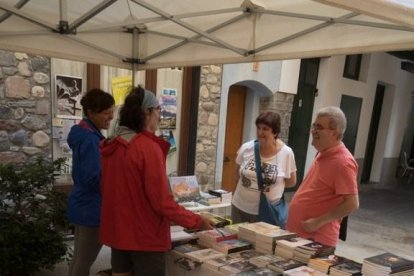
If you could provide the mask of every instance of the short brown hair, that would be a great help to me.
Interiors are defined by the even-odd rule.
[[[269,111],[270,112],[265,112],[260,114],[257,118],[255,122],[256,126],[258,126],[258,124],[263,124],[271,128],[273,133],[277,135],[280,133],[281,129],[281,119],[279,114],[278,113]]]

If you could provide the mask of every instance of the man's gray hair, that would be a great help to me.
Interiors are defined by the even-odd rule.
[[[339,136],[338,138],[341,140],[346,129],[347,121],[345,115],[342,110],[338,107],[334,106],[329,106],[321,109],[317,112],[316,116],[319,117],[325,117],[329,118],[329,128],[338,130]]]

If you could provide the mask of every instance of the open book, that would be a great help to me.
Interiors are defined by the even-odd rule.
[[[200,195],[200,188],[196,176],[192,175],[193,176],[177,176],[169,177],[169,180],[172,194],[177,202],[196,201],[200,200],[201,196]]]

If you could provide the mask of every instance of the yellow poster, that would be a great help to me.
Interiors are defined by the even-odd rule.
[[[129,76],[125,76],[117,77],[112,78],[112,88],[113,96],[115,100],[115,105],[122,105],[124,102],[126,96],[130,89],[132,85],[132,77],[130,74]]]

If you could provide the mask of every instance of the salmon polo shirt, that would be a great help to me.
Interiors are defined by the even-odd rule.
[[[299,237],[309,238],[326,245],[333,246],[337,245],[341,219],[336,220],[326,224],[316,231],[311,233],[307,232],[303,229],[302,222],[310,218],[318,217],[340,205],[343,202],[342,195],[358,194],[357,178],[358,166],[352,155],[342,142],[340,144],[318,154],[305,178],[290,203],[287,224],[287,230],[297,233]]]

